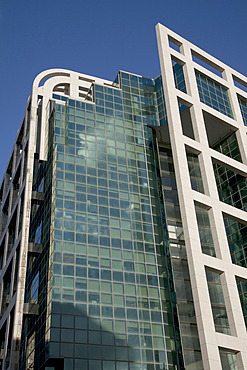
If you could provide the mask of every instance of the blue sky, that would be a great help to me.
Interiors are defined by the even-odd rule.
[[[21,122],[34,77],[43,70],[56,67],[65,68],[112,80],[120,69],[139,74],[148,77],[156,77],[160,72],[155,31],[155,26],[158,21],[245,75],[247,75],[247,50],[246,46],[247,30],[246,16],[247,12],[247,0],[178,0],[174,1],[162,0],[107,0],[103,1],[95,0],[10,0],[0,0],[0,92],[1,112],[0,123],[1,127],[0,144],[0,178],[1,180],[14,142],[16,134]]]

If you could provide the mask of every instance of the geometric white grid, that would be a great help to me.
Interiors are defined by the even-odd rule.
[[[233,77],[246,84],[247,78],[216,59],[159,23],[156,28],[161,69],[167,113],[170,138],[177,184],[178,193],[185,240],[191,282],[204,369],[222,369],[219,353],[219,348],[229,349],[236,352],[238,370],[247,369],[247,333],[236,282],[236,276],[247,280],[247,269],[233,264],[231,258],[222,213],[228,214],[246,224],[247,220],[247,213],[222,202],[219,199],[212,162],[212,158],[243,175],[247,178],[247,148],[246,137],[247,129],[244,125],[238,101],[237,94],[247,99],[247,93],[243,91],[234,85]],[[208,140],[202,111],[207,112],[225,122],[235,131],[243,164],[238,162],[210,148]],[[195,74],[195,69],[227,88],[234,119],[227,116],[204,104],[200,101]],[[215,331],[206,277],[205,268],[209,268],[221,274],[221,282],[231,331],[231,335],[222,334]],[[216,252],[216,258],[202,253],[194,204],[196,201],[210,208],[210,221]],[[192,190],[191,186],[186,154],[186,146],[196,149],[199,154],[199,160],[205,192],[204,194]],[[191,117],[195,140],[183,135],[178,104],[178,97],[191,105]],[[171,58],[183,66],[187,94],[175,88]],[[192,60],[192,52],[208,64],[222,72],[222,78]],[[178,46],[179,50],[170,47],[169,40]]]

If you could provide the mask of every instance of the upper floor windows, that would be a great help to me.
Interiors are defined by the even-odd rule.
[[[201,102],[228,116],[228,117],[233,118],[233,115],[228,95],[227,89],[221,85],[214,81],[208,77],[197,71],[196,72],[196,77],[198,88],[200,98]]]

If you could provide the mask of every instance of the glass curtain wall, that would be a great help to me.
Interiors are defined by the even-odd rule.
[[[155,81],[121,72],[118,78],[122,89],[93,85],[91,92],[95,103],[61,99],[53,106],[54,120],[50,119],[52,138],[51,147],[54,154],[53,163],[52,192],[47,198],[53,200],[50,224],[52,228],[51,236],[48,282],[43,282],[42,288],[49,290],[47,308],[43,317],[46,323],[45,352],[46,366],[53,366],[63,359],[64,369],[89,369],[120,370],[145,369],[149,370],[183,368],[179,337],[175,317],[172,286],[167,250],[167,240],[163,225],[164,211],[159,195],[159,177],[156,171],[157,162],[156,139],[152,130],[147,124],[157,126],[159,122]],[[32,367],[34,355],[28,362]],[[41,294],[36,301],[41,302]],[[45,365],[39,362],[39,368]]]
[[[165,209],[169,240],[172,267],[173,271],[176,300],[178,310],[179,324],[185,364],[185,368],[191,370],[202,370],[203,368],[197,327],[193,300],[185,245],[177,191],[174,166],[173,163],[172,152],[169,146],[161,146],[160,143],[159,150],[162,185],[165,203]]]
[[[196,77],[198,88],[200,98],[201,102],[228,116],[231,118],[233,118],[232,108],[231,107],[227,89],[223,86],[213,80],[200,72],[196,70]]]

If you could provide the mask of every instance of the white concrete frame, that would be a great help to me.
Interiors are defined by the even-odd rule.
[[[168,120],[168,124],[174,163],[186,248],[198,329],[204,369],[209,370],[222,369],[219,353],[219,348],[230,349],[236,353],[238,370],[247,369],[247,334],[236,282],[236,276],[247,280],[247,269],[233,264],[232,263],[223,220],[222,213],[228,214],[240,221],[247,224],[247,213],[224,203],[219,200],[211,158],[215,158],[233,168],[238,172],[247,177],[247,144],[246,139],[247,129],[244,125],[237,97],[237,93],[247,100],[247,93],[234,85],[233,76],[246,87],[247,78],[221,62],[159,23],[156,28],[161,69]],[[238,162],[215,151],[209,147],[202,111],[203,110],[226,122],[235,130],[243,163]],[[206,75],[228,89],[229,97],[233,112],[234,120],[210,107],[200,102],[195,73],[195,69]],[[221,273],[221,280],[231,332],[231,336],[216,332],[213,319],[205,271],[207,267]],[[200,203],[210,208],[210,220],[215,246],[217,258],[202,254],[194,205],[195,201]],[[205,191],[204,195],[191,189],[185,146],[195,148],[200,153],[199,159]],[[178,97],[191,105],[191,116],[195,139],[195,141],[183,135],[178,105]],[[172,57],[183,65],[187,94],[175,88],[171,59]],[[201,59],[222,72],[222,78],[193,61],[191,50],[199,55]],[[179,47],[180,52],[169,46],[169,39]]]

